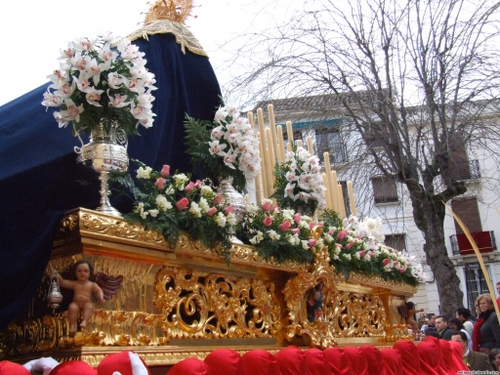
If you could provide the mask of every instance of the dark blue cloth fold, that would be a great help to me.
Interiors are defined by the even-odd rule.
[[[80,141],[72,135],[71,129],[59,129],[50,109],[46,110],[41,104],[46,84],[5,105],[0,107],[0,201],[2,205],[0,212],[0,297],[0,332],[4,329],[27,305],[39,285],[50,256],[53,238],[59,222],[64,212],[78,207],[95,208],[99,202],[97,173],[77,163],[73,146],[81,146]],[[153,127],[148,129],[140,128],[140,135],[129,139],[128,153],[130,158],[138,159],[155,169],[160,169],[163,164],[170,164],[173,171],[190,172],[189,158],[185,151],[183,122],[186,113],[195,118],[211,120],[220,101],[220,89],[214,72],[207,57],[197,55],[187,50],[184,55],[172,34],[158,34],[149,36],[149,41],[142,39],[134,41],[146,55],[148,69],[156,75],[158,89],[154,93],[153,111],[157,114]]]

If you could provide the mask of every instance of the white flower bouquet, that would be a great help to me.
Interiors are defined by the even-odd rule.
[[[71,42],[66,49],[62,51],[60,68],[47,77],[53,82],[45,93],[42,106],[61,108],[53,114],[60,127],[65,127],[72,122],[75,134],[79,136],[82,131],[90,136],[91,131],[101,123],[106,128],[114,127],[123,129],[126,136],[138,133],[138,126],[151,127],[153,122],[152,102],[154,98],[151,92],[156,89],[154,74],[150,73],[145,66],[146,62],[138,48],[125,38],[113,43],[113,36],[110,34],[94,38],[83,37]]]

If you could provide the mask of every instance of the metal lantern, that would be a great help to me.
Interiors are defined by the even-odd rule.
[[[58,281],[57,272],[53,272],[51,276],[48,294],[47,296],[48,306],[54,310],[60,306],[60,304],[63,300],[63,296],[61,293],[60,286]]]

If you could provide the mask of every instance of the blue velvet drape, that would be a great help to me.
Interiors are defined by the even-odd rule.
[[[73,147],[80,144],[78,139],[73,137],[70,129],[59,129],[51,111],[46,111],[41,104],[47,83],[0,108],[0,332],[26,307],[39,285],[50,256],[54,233],[64,212],[77,207],[96,208],[99,202],[97,175],[94,171],[77,163]],[[137,159],[158,170],[164,164],[170,164],[173,171],[190,172],[189,158],[185,153],[183,121],[186,113],[197,119],[213,119],[216,107],[220,104],[220,89],[214,72],[207,57],[198,55],[187,50],[183,53],[172,34],[149,35],[149,40],[140,39],[135,42],[146,55],[148,69],[155,74],[158,88],[155,92],[154,111],[157,115],[153,127],[149,129],[140,128],[140,135],[129,139],[128,153],[131,158]]]

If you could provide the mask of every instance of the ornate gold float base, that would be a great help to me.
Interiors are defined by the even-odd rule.
[[[417,290],[413,286],[392,283],[358,274],[345,281],[329,264],[326,253],[318,252],[314,266],[301,266],[294,264],[277,265],[259,258],[253,247],[234,244],[230,264],[186,236],[181,237],[175,253],[161,235],[116,217],[81,208],[67,213],[61,223],[52,254],[51,266],[64,275],[76,261],[83,259],[90,261],[96,271],[112,277],[123,276],[123,281],[116,293],[104,303],[96,306],[96,311],[85,329],[71,336],[66,308],[72,296],[65,296],[61,309],[54,311],[48,309],[46,299],[48,280],[44,280],[25,315],[10,324],[0,337],[0,354],[4,358],[21,362],[48,355],[58,360],[81,359],[95,366],[108,354],[128,349],[138,352],[150,366],[171,365],[187,357],[203,358],[216,347],[230,347],[243,353],[260,347],[274,352],[289,344],[322,347],[370,344],[384,347],[409,335],[396,308]]]

